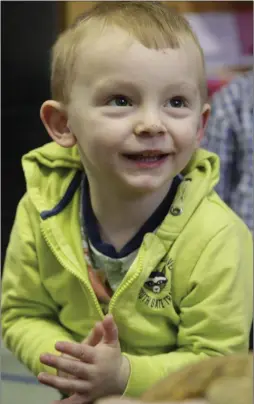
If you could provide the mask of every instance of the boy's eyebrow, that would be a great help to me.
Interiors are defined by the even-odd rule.
[[[188,81],[179,81],[181,82],[170,83],[167,87],[166,85],[165,89],[171,89],[181,91],[188,90],[186,91],[191,91],[195,93],[199,92],[198,91],[198,86]]]
[[[96,93],[98,91],[110,89],[114,89],[116,87],[131,88],[133,89],[137,86],[132,82],[127,80],[113,79],[104,79],[95,84],[95,89]]]
[[[114,88],[120,87],[124,89],[126,88],[134,90],[137,90],[137,83],[124,79],[104,79],[95,84],[95,92],[101,91],[114,90]],[[198,93],[198,88],[195,84],[188,81],[181,81],[177,82],[169,83],[168,84],[164,86],[163,91],[167,91],[171,90],[176,91],[190,91],[195,94],[194,95]]]

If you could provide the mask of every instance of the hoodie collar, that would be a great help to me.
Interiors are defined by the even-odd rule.
[[[79,185],[83,168],[81,163],[77,146],[70,148],[64,148],[52,142],[30,152],[23,157],[22,162],[27,184],[27,190],[33,202],[40,214],[44,211],[57,212],[62,209],[61,203],[65,205],[70,202],[72,196]],[[194,154],[186,168],[182,171],[183,181],[179,186],[175,197],[170,209],[170,213],[163,222],[158,231],[165,238],[178,234],[194,213],[197,207],[208,194],[213,190],[219,179],[219,159],[217,155],[199,148]]]

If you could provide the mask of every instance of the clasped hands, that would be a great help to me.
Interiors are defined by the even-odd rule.
[[[41,383],[57,389],[72,396],[67,399],[68,403],[83,404],[90,403],[99,398],[111,395],[119,395],[123,394],[129,378],[130,370],[130,365],[128,360],[121,352],[118,334],[118,330],[112,315],[107,315],[101,322],[97,323],[87,338],[81,343],[61,342],[57,342],[55,346],[56,350],[60,352],[60,356],[47,353],[40,355],[40,362],[57,370],[57,375],[52,375],[43,372],[38,375],[38,379]],[[53,402],[54,404],[66,402],[65,400]]]

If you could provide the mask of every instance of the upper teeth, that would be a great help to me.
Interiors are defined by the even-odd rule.
[[[141,156],[140,159],[145,160],[157,160],[159,156]]]
[[[140,153],[140,155],[145,156],[152,157],[162,155],[162,153],[154,151],[147,151]]]

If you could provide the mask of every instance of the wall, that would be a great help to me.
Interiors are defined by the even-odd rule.
[[[24,177],[21,166],[21,156],[29,150],[48,142],[49,138],[40,121],[39,112],[41,103],[50,96],[49,85],[49,68],[50,48],[56,37],[59,30],[59,21],[58,10],[56,2],[29,2],[6,2],[1,2],[2,20],[2,86],[1,90],[2,100],[1,120],[2,124],[2,154],[1,158],[2,170],[2,262],[4,258],[10,230],[13,222],[17,203],[25,191]]]
[[[170,1],[164,2],[169,5],[175,7],[182,12],[198,12],[219,11],[240,10],[253,9],[252,1],[216,1]],[[97,2],[91,1],[67,1],[63,3],[63,10],[62,8],[63,16],[63,21],[64,27],[71,25],[79,14],[88,9]]]

